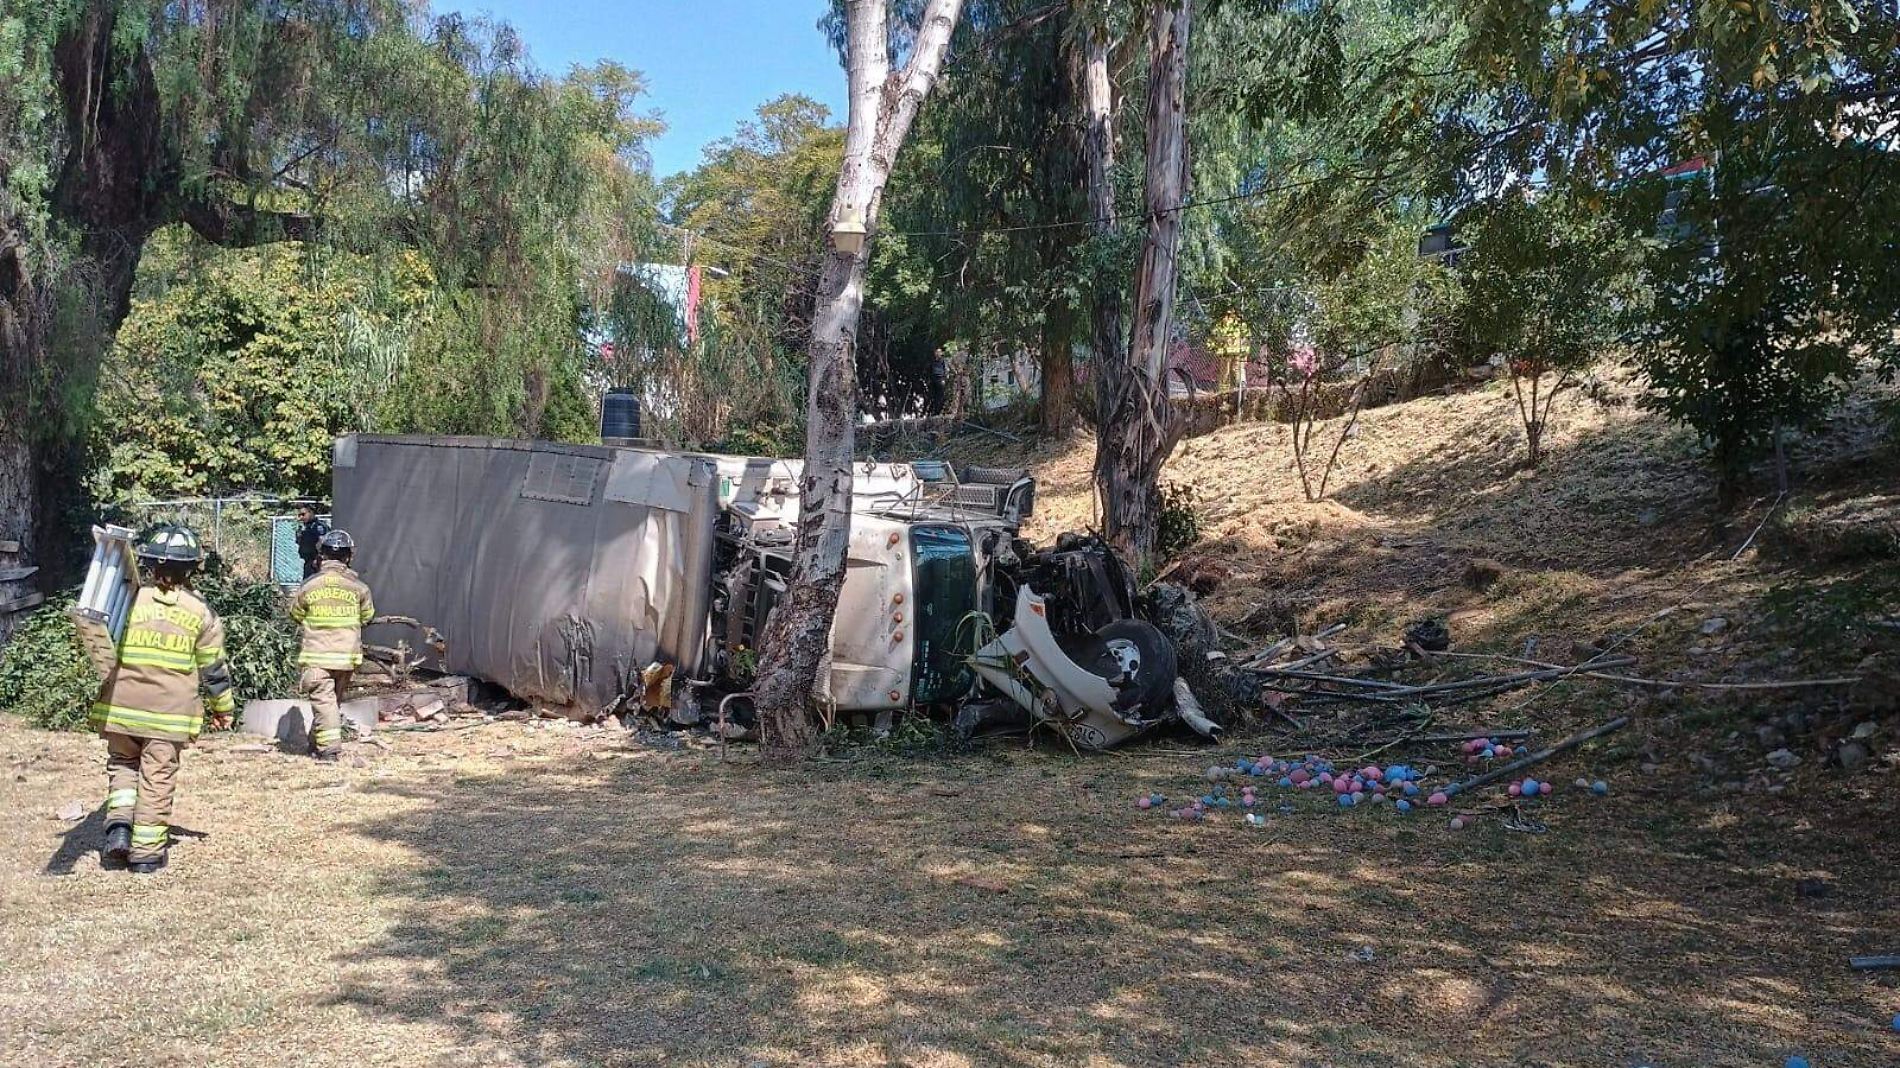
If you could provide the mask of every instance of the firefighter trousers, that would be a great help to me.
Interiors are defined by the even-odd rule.
[[[343,733],[339,697],[347,688],[352,672],[348,670],[334,670],[308,666],[302,669],[300,680],[300,692],[311,700],[313,715],[311,733],[312,749],[322,754],[340,753],[342,747]]]
[[[107,730],[104,735],[108,747],[107,770],[108,775],[107,826],[129,825],[131,836],[130,861],[135,862],[158,859],[167,850],[176,783],[183,743],[159,739],[145,739]]]

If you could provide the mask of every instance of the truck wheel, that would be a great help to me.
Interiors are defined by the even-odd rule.
[[[1093,633],[1084,656],[1077,661],[1090,671],[1117,684],[1118,693],[1114,703],[1118,711],[1154,711],[1172,699],[1173,685],[1178,673],[1176,653],[1173,644],[1153,625],[1138,619],[1123,619],[1111,622]]]

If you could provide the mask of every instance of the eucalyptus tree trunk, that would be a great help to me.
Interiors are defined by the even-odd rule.
[[[1188,174],[1186,131],[1186,85],[1192,0],[1155,0],[1149,27],[1150,66],[1146,123],[1145,192],[1146,230],[1134,282],[1133,323],[1127,351],[1118,358],[1103,354],[1095,477],[1101,503],[1103,535],[1138,567],[1148,561],[1155,545],[1160,509],[1158,482],[1160,468],[1178,439],[1167,396],[1166,375],[1177,275],[1177,253]],[[1110,198],[1107,212],[1112,223],[1112,188],[1106,188],[1106,171],[1098,182],[1091,152],[1091,195]],[[1098,226],[1105,212],[1099,201],[1094,207]],[[1106,327],[1098,307],[1098,335]],[[1091,45],[1091,84],[1095,62]]]
[[[846,572],[852,501],[852,464],[858,408],[855,351],[865,269],[886,183],[920,105],[936,83],[963,0],[928,0],[905,68],[892,71],[886,0],[846,0],[849,106],[845,152],[828,224],[835,229],[841,220],[861,221],[865,231],[864,246],[849,254],[834,247],[827,253],[815,299],[808,359],[807,431],[794,566],[787,591],[766,622],[754,692],[766,751],[781,756],[804,756],[817,739],[811,711],[820,689],[819,669],[826,661],[833,618]]]
[[[1093,227],[1099,238],[1111,237],[1117,223],[1113,183],[1115,152],[1114,123],[1115,101],[1110,65],[1110,45],[1104,31],[1092,30],[1085,44],[1082,93],[1084,107],[1083,150],[1087,163],[1088,197]],[[1091,339],[1097,365],[1097,430],[1105,426],[1100,417],[1108,410],[1109,380],[1119,375],[1123,360],[1122,299],[1118,283],[1111,280],[1096,285],[1091,312]]]

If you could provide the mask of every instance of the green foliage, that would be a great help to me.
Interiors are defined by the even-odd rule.
[[[704,277],[699,343],[686,345],[674,310],[632,286],[614,304],[612,323],[620,358],[611,371],[620,385],[663,387],[676,401],[669,413],[654,413],[657,435],[691,445],[735,441],[762,427],[776,428],[756,434],[802,449],[804,352],[809,340],[809,320],[825,243],[825,224],[843,153],[843,133],[824,106],[804,96],[786,95],[766,102],[730,136],[707,146],[700,166],[670,182],[671,217],[683,230],[679,252],[725,272]]]
[[[1791,12],[1775,5],[1674,0],[1632,5],[1609,0],[1544,7],[1490,0],[1468,5],[1466,63],[1481,76],[1470,99],[1484,101],[1490,120],[1485,171],[1534,173],[1624,207],[1667,245],[1649,265],[1657,303],[1635,334],[1657,407],[1705,438],[1727,497],[1780,432],[1802,428],[1823,413],[1868,357],[1893,373],[1900,351],[1891,327],[1900,319],[1900,277],[1889,227],[1867,225],[1900,210],[1900,137],[1880,89],[1900,73],[1900,10],[1891,5],[1828,0]]]
[[[1201,538],[1201,509],[1192,485],[1187,483],[1166,482],[1161,485],[1159,493],[1161,505],[1157,527],[1156,556],[1163,561],[1171,560],[1196,544]]]
[[[1558,191],[1532,198],[1520,188],[1478,206],[1460,218],[1459,233],[1469,246],[1460,259],[1458,274],[1462,296],[1460,341],[1472,363],[1502,356],[1516,373],[1531,376],[1578,371],[1616,342],[1641,310],[1642,244],[1617,226],[1615,220],[1590,212]]]
[[[100,681],[82,648],[68,612],[74,602],[71,593],[47,601],[24,622],[0,651],[0,710],[18,715],[36,727],[54,731],[84,728],[87,714],[100,689]]]
[[[206,576],[195,582],[195,589],[221,618],[226,628],[225,649],[238,701],[290,697],[296,692],[298,672],[294,662],[299,648],[299,628],[289,619],[283,593],[269,582],[249,582],[226,577]]]
[[[920,714],[905,714],[899,716],[889,731],[881,734],[867,725],[850,726],[843,722],[835,723],[820,735],[820,746],[828,753],[835,755],[888,755],[906,758],[934,757],[952,754],[967,748],[950,726]]]

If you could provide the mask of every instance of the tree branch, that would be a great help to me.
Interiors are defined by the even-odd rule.
[[[221,247],[244,248],[290,240],[307,241],[316,239],[321,228],[320,219],[309,214],[260,210],[234,201],[207,197],[194,197],[180,200],[178,216],[205,240]]]

